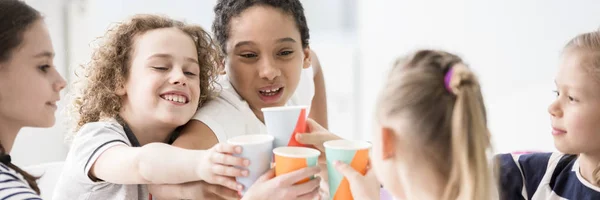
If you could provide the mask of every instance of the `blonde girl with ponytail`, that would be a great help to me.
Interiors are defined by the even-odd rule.
[[[345,164],[336,163],[336,168],[349,180],[354,199],[379,199],[379,185],[373,174],[377,177],[385,189],[398,199],[488,200],[497,198],[494,185],[492,170],[486,153],[490,148],[490,136],[486,123],[486,113],[479,83],[475,75],[459,57],[447,52],[431,50],[421,50],[405,58],[398,60],[392,69],[380,95],[377,107],[377,119],[378,127],[375,132],[371,159],[372,169],[364,177]]]

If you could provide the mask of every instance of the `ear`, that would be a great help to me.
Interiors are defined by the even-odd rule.
[[[381,132],[381,137],[382,151],[383,160],[387,160],[392,158],[396,155],[397,136],[394,131],[394,130],[391,129],[386,127],[382,127]]]
[[[123,84],[118,84],[116,87],[115,94],[117,94],[119,96],[124,96],[126,94],[126,90]]]
[[[311,52],[310,47],[307,46],[307,47],[303,49],[304,56],[303,63],[303,69],[306,69],[310,67],[312,62],[312,50]]]
[[[224,75],[226,74],[225,65],[226,61],[225,63],[225,58],[223,58],[218,66],[219,75]]]

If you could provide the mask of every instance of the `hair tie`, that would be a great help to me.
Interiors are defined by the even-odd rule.
[[[3,154],[5,155],[1,155],[0,158],[0,162],[4,164],[8,164],[11,163],[11,156],[7,154]]]
[[[444,79],[444,83],[445,87],[448,92],[453,93],[450,83],[451,83],[451,79],[453,74],[454,69],[454,65],[453,67],[452,65],[446,73]]]

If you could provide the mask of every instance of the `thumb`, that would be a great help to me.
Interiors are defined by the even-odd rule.
[[[307,131],[312,132],[310,133],[317,132],[328,131],[318,123],[312,119],[311,118],[307,118],[306,122],[308,129]]]
[[[275,173],[274,168],[273,168],[269,170],[264,174],[259,177],[256,182],[264,182],[269,180],[273,178],[274,176],[275,178]]]
[[[305,133],[307,134],[296,134],[295,139],[299,142],[306,145],[317,145],[320,143],[322,144],[323,141],[322,140],[323,134],[321,133],[309,133],[311,134]]]
[[[363,176],[355,170],[350,166],[340,161],[335,161],[334,165],[335,169],[339,172],[345,177],[347,178],[351,185],[354,182],[358,181],[357,179]]]

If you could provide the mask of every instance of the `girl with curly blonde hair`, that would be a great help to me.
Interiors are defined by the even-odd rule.
[[[77,92],[73,106],[77,113],[76,120],[75,135],[65,163],[64,170],[57,185],[54,199],[151,199],[146,184],[178,184],[202,180],[211,184],[221,185],[236,190],[240,190],[242,186],[229,177],[248,175],[247,171],[232,166],[247,166],[250,161],[230,155],[241,152],[241,147],[223,144],[218,144],[208,150],[187,150],[168,145],[178,133],[178,128],[190,120],[198,108],[210,98],[218,67],[216,61],[220,60],[217,46],[208,33],[198,26],[190,25],[164,17],[152,15],[137,15],[126,21],[118,24],[107,32],[102,43],[95,51],[80,81],[83,87]]]

